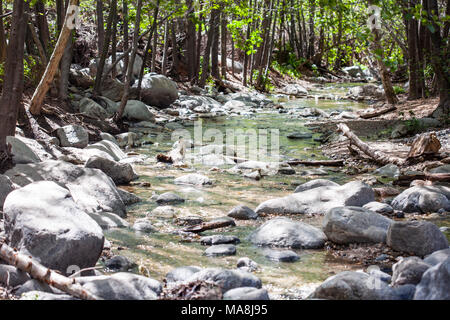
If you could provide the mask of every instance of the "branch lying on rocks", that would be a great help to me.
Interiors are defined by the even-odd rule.
[[[226,227],[231,226],[235,226],[235,222],[232,220],[221,220],[219,221],[205,222],[201,224],[185,228],[182,230],[183,232],[200,233],[205,231],[217,229]]]
[[[416,180],[421,180],[435,182],[450,182],[450,174],[446,173],[430,174],[424,173],[426,174],[409,175],[403,176],[399,176],[397,180],[393,182],[394,185],[401,186],[410,186],[411,182],[415,181]]]
[[[11,265],[31,275],[35,279],[45,283],[70,295],[83,300],[100,300],[99,298],[85,290],[80,284],[76,283],[76,280],[68,278],[49,269],[37,262],[30,257],[18,252],[0,240],[0,258]]]
[[[326,160],[320,161],[322,160],[312,161],[294,160],[292,161],[288,161],[287,163],[292,166],[300,165],[313,166],[334,166],[339,167],[344,166],[344,161],[342,160]]]
[[[361,114],[360,117],[364,119],[369,119],[377,117],[393,111],[395,111],[398,109],[394,106],[396,105],[389,105],[389,106],[375,111]]]
[[[406,160],[398,157],[389,156],[382,152],[378,150],[372,148],[361,140],[349,129],[347,125],[342,123],[338,125],[338,130],[343,133],[346,137],[350,139],[351,144],[355,145],[357,147],[365,154],[369,156],[377,162],[384,165],[390,164],[394,164],[402,166],[406,163]]]

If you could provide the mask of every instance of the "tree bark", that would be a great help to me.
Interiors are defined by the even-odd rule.
[[[5,61],[7,52],[7,47],[6,34],[4,26],[3,18],[0,18],[0,63],[2,63]],[[3,14],[3,1],[0,1],[0,16],[4,15]]]
[[[97,24],[98,45],[98,52],[101,53],[104,47],[105,37],[104,21],[103,10],[103,0],[97,0],[96,3]],[[124,0],[125,3],[126,0]]]
[[[187,22],[186,27],[186,53],[188,72],[189,81],[192,81],[195,75],[195,63],[191,63],[196,61],[196,32],[194,20],[195,18],[194,11],[193,0],[186,0],[187,10],[185,17]]]
[[[48,59],[48,52],[50,45],[50,33],[47,18],[45,12],[45,6],[43,0],[38,0],[40,1],[37,1],[35,6],[36,16],[36,21],[39,33],[39,38],[41,42],[44,49],[44,51]]]

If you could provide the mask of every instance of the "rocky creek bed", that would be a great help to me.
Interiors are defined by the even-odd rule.
[[[30,255],[46,266],[64,273],[94,267],[76,280],[87,290],[104,299],[154,299],[172,297],[174,287],[198,281],[212,285],[197,296],[231,299],[413,299],[448,299],[450,255],[448,244],[449,233],[450,189],[445,186],[417,186],[404,190],[397,188],[397,195],[381,198],[375,189],[390,187],[401,168],[385,167],[376,172],[377,166],[365,165],[364,170],[351,168],[292,166],[273,166],[264,162],[248,161],[230,155],[222,144],[206,140],[201,149],[189,149],[184,160],[198,160],[191,165],[174,165],[157,162],[157,154],[165,154],[190,141],[177,142],[178,129],[195,136],[195,121],[201,121],[203,130],[212,129],[221,131],[242,129],[243,143],[248,143],[250,134],[246,130],[280,130],[280,162],[294,159],[327,160],[320,147],[324,137],[307,129],[306,123],[323,119],[346,120],[357,118],[356,112],[367,105],[343,99],[347,89],[335,89],[330,96],[319,89],[308,98],[294,99],[281,95],[271,97],[255,94],[236,94],[208,96],[181,96],[171,108],[160,111],[145,108],[137,101],[129,103],[130,132],[115,136],[103,134],[101,142],[91,143],[83,127],[69,126],[57,130],[58,145],[44,145],[22,137],[11,139],[16,166],[1,176],[0,203],[3,208],[0,234],[9,244]],[[0,282],[14,295],[23,299],[71,299],[61,292],[42,284],[11,266],[0,264]],[[79,104],[87,112],[101,111],[101,106],[80,96]]]

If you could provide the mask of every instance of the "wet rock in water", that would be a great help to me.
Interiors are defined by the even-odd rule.
[[[156,217],[166,219],[176,218],[177,212],[175,208],[171,206],[159,206],[153,210],[147,215],[150,217]]]
[[[202,270],[202,268],[195,266],[184,266],[186,267],[181,267],[174,269],[168,273],[167,274],[165,278],[168,283],[175,282],[180,282],[185,281],[191,277],[196,273]]]
[[[390,205],[383,203],[377,202],[373,201],[375,202],[371,202],[363,206],[363,208],[380,214],[391,214],[395,211],[394,210]]]
[[[189,174],[175,179],[175,184],[189,185],[202,186],[207,185],[211,185],[214,183],[209,178],[203,175],[197,174]]]
[[[89,136],[86,130],[82,126],[78,125],[69,125],[64,127],[56,129],[56,135],[60,141],[61,147],[65,147],[84,148],[88,146],[89,140]]]
[[[396,286],[408,284],[416,285],[420,283],[423,275],[431,266],[418,257],[407,257],[393,265],[392,285]]]
[[[391,289],[387,283],[365,273],[361,272],[345,271],[329,278],[316,289],[311,298],[316,299],[339,300],[411,300],[414,294],[414,286],[403,286],[399,288]]]
[[[133,168],[130,164],[123,164],[118,162],[103,158],[99,157],[92,157],[86,162],[85,167],[90,168],[99,169],[111,178],[112,178],[114,182],[118,185],[122,184],[126,184],[130,182],[139,178]]]
[[[254,261],[247,257],[242,257],[244,258],[240,258],[237,262],[237,268],[241,270],[249,272],[253,272],[257,270],[258,268],[258,264]]]
[[[246,206],[241,205],[232,209],[228,214],[228,216],[237,220],[254,220],[258,218],[258,214],[257,214],[251,209]]]
[[[234,236],[217,235],[214,235],[210,236],[206,236],[201,238],[200,241],[201,244],[211,246],[211,245],[230,244],[238,244],[240,243],[240,239],[238,237]]]
[[[402,211],[406,213],[425,213],[436,212],[442,209],[449,211],[450,209],[450,187],[442,186],[434,185],[436,186],[417,186],[407,189],[395,198],[392,203],[392,207],[396,210]]]
[[[41,161],[41,160],[36,151],[34,150],[26,143],[27,139],[22,137],[14,137],[8,136],[6,139],[6,143],[11,145],[11,150],[12,160],[13,164],[20,164],[37,163]]]
[[[169,107],[172,103],[176,101],[178,97],[178,93],[177,84],[173,81],[166,77],[155,73],[150,73],[144,75],[142,83],[141,90],[142,101],[151,106],[153,106],[161,109]],[[137,81],[133,86],[133,88],[137,88]]]
[[[322,230],[307,224],[300,222],[296,222],[286,218],[277,218],[268,221],[251,234],[249,239],[254,244],[260,246],[285,247],[290,247],[296,249],[315,249],[322,248],[327,238],[326,237]]]
[[[2,211],[4,202],[8,194],[10,194],[15,189],[13,184],[9,177],[0,174],[0,211],[1,209]],[[1,220],[1,216],[0,218]]]
[[[289,139],[297,140],[306,139],[312,139],[313,135],[310,133],[297,132],[295,133],[290,134],[286,137]]]
[[[444,261],[448,258],[450,258],[450,248],[449,248],[441,250],[437,251],[436,251],[429,255],[425,257],[424,262],[432,266],[434,266]]]
[[[284,93],[291,96],[299,97],[303,97],[308,95],[308,91],[305,88],[298,84],[288,84],[283,90]]]
[[[303,192],[295,193],[286,197],[269,200],[259,205],[255,211],[259,214],[324,214],[329,210],[336,207],[353,206],[360,207],[370,202],[374,201],[374,190],[367,185],[358,181],[354,181],[341,186],[328,186],[320,187],[309,190]]]
[[[422,257],[439,250],[446,249],[449,247],[448,241],[444,235],[435,224],[425,221],[418,221],[398,222],[392,223],[388,231],[387,238],[387,244],[392,248],[397,251],[409,253]]]
[[[75,265],[84,268],[94,267],[103,249],[104,238],[102,230],[95,221],[79,208],[73,200],[68,190],[61,187],[54,182],[42,181],[34,183],[10,193],[6,200],[4,205],[5,225],[6,235],[10,245],[21,252],[32,256],[46,267],[59,271],[65,274],[69,266]]]
[[[218,245],[214,245],[205,250],[204,255],[209,257],[228,256],[235,255],[236,253],[236,246],[231,244],[222,244]]]
[[[137,219],[132,228],[135,231],[145,233],[152,233],[157,232],[157,229],[153,226],[149,220],[145,219]]]
[[[327,180],[323,179],[315,179],[300,185],[296,189],[294,193],[298,193],[314,189],[319,187],[323,187],[327,186],[332,187],[339,187],[340,185],[332,181]]]
[[[15,266],[0,264],[0,283],[4,286],[15,287],[21,285],[25,283],[31,279],[28,273],[22,271],[16,268]]]
[[[105,265],[105,266],[109,271],[116,272],[124,272],[128,271],[135,265],[125,257],[123,256],[114,256],[113,258],[106,260]]]
[[[250,300],[256,301],[254,300],[261,301],[270,300],[268,293],[266,289],[259,289],[251,287],[241,287],[243,288],[238,288],[227,291],[223,296],[223,300],[247,300],[252,301]]]
[[[156,199],[156,202],[159,204],[178,204],[186,202],[184,201],[186,200],[177,195],[173,193],[169,192],[166,193],[162,194]]]
[[[391,164],[390,164],[375,170],[375,172],[374,173],[385,177],[394,178],[399,176],[400,174],[400,170],[398,166]]]
[[[450,300],[450,258],[447,258],[446,260],[433,267],[429,269],[423,274],[421,282],[417,285],[416,290],[414,297],[414,300]]]
[[[374,212],[358,207],[339,207],[330,210],[325,216],[323,223],[323,230],[329,240],[339,244],[360,243],[385,243],[389,227],[393,221],[392,220]]]
[[[57,294],[39,291],[28,291],[30,292],[23,293],[20,298],[20,300],[37,301],[64,301],[79,300],[72,296],[64,294]]]
[[[105,300],[156,300],[162,289],[161,283],[156,280],[146,277],[130,273],[120,272],[122,273],[117,273],[111,276],[106,276],[84,277],[78,278],[78,282],[88,291],[98,297]]]
[[[125,190],[123,190],[119,188],[117,188],[117,190],[124,204],[127,206],[138,203],[142,201],[143,200],[134,194]]]
[[[257,277],[247,272],[239,270],[230,270],[218,268],[207,268],[209,269],[204,269],[196,273],[191,277],[187,280],[188,282],[201,281],[210,281],[218,284],[221,286],[222,294],[232,289],[244,287],[252,287],[260,289],[262,286],[261,280]]]
[[[108,154],[116,161],[120,161],[126,158],[127,158],[126,154],[115,144],[112,142],[107,140],[103,140],[101,141],[91,145],[87,146],[86,149],[94,149],[102,151]]]
[[[288,250],[281,251],[279,250],[275,250],[268,249],[264,250],[264,256],[268,259],[272,261],[281,262],[295,262],[299,260],[300,258],[295,252]]]

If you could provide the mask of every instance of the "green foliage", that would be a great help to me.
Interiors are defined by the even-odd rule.
[[[406,92],[405,89],[399,86],[393,86],[394,92],[396,95],[403,94]]]

